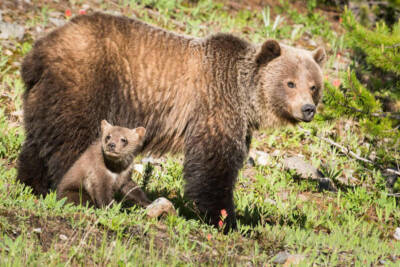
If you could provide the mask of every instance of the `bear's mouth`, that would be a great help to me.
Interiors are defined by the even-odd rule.
[[[308,119],[301,117],[292,117],[298,122],[307,122],[307,123],[312,121],[314,119],[312,118]]]
[[[106,156],[111,158],[115,158],[115,159],[120,157],[120,153],[113,151],[108,151],[106,150],[105,152]]]

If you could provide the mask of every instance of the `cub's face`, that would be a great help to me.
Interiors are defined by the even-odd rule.
[[[140,127],[133,129],[125,128],[123,127],[113,126],[106,121],[104,119],[101,123],[101,129],[102,133],[101,136],[102,150],[106,157],[113,159],[122,159],[134,153],[142,147],[145,135],[145,128]]]
[[[305,122],[310,122],[313,118],[316,112],[316,108],[321,97],[323,86],[323,80],[322,67],[325,57],[325,51],[321,47],[313,51],[309,51],[279,44],[276,41],[270,40],[264,43],[258,55],[258,59],[261,57],[259,73],[260,80],[259,87],[262,106],[265,110],[262,110],[261,120],[271,118],[267,115],[272,112],[276,120],[290,123]],[[261,124],[268,125],[268,120]]]

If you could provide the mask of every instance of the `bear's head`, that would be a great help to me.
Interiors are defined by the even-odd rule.
[[[136,153],[142,147],[144,140],[146,131],[144,127],[140,127],[133,129],[110,125],[106,120],[102,120],[101,125],[101,138],[102,150],[104,157],[111,161],[118,162],[129,158]]]
[[[267,40],[260,47],[255,55],[255,59],[257,66],[257,92],[256,101],[257,111],[261,128],[275,125],[294,124],[298,122],[310,122],[313,118],[316,112],[316,108],[321,97],[323,86],[323,79],[322,68],[326,57],[324,48],[318,48],[313,51],[309,51],[288,46],[281,44],[274,40]]]

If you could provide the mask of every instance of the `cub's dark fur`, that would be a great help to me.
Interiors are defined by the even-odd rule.
[[[226,221],[228,226],[235,226],[235,216],[233,200],[233,189],[237,175],[247,154],[253,131],[261,127],[270,127],[311,120],[320,97],[323,84],[321,66],[325,56],[323,48],[312,52],[282,45],[272,39],[259,46],[228,34],[217,34],[201,39],[172,33],[134,19],[97,13],[75,17],[67,24],[38,40],[23,62],[22,76],[26,86],[24,97],[24,118],[26,137],[19,159],[18,176],[19,180],[33,187],[35,193],[46,194],[50,188],[56,188],[61,179],[74,162],[100,134],[100,120],[105,119],[115,125],[131,128],[143,126],[147,129],[142,152],[160,155],[166,152],[185,152],[184,175],[186,182],[186,196],[195,201],[199,209],[208,215],[211,223],[217,224],[221,209],[226,209],[229,215]]]
[[[88,148],[71,167],[60,181],[57,188],[57,196],[59,199],[66,197],[68,202],[85,205],[86,202],[96,207],[104,207],[110,204],[116,195],[119,194],[125,203],[147,206],[150,202],[144,193],[131,179],[132,174],[131,167],[134,156],[142,145],[144,140],[145,130],[143,127],[132,129],[114,126],[103,120],[101,124],[101,137]]]

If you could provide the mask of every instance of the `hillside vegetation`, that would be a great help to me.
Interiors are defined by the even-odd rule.
[[[6,0],[0,2],[0,266],[108,265],[113,266],[196,266],[216,265],[267,266],[278,264],[308,266],[396,266],[400,265],[400,180],[400,151],[400,22],[398,16],[399,1],[355,1],[347,7],[338,5],[338,1],[267,1],[153,0],[134,1],[130,0],[68,0],[49,1],[45,0],[18,1]],[[257,132],[253,141],[249,160],[239,175],[234,195],[239,223],[238,231],[224,235],[221,230],[206,225],[183,193],[182,155],[170,156],[155,160],[152,165],[145,165],[145,175],[136,172],[133,179],[140,184],[152,200],[162,196],[171,200],[177,209],[178,216],[170,215],[158,219],[148,219],[144,210],[136,207],[123,210],[118,204],[102,210],[66,204],[64,200],[57,201],[54,191],[44,198],[33,195],[31,189],[16,182],[16,162],[24,137],[22,122],[22,94],[25,88],[20,75],[20,68],[23,57],[31,48],[36,39],[69,20],[73,16],[98,10],[137,18],[172,31],[200,37],[219,32],[228,32],[258,44],[267,38],[275,38],[286,44],[312,49],[322,45],[329,55],[325,68],[325,90],[323,100],[313,122],[296,126]],[[303,161],[306,168],[315,174],[309,175],[295,169],[287,159],[293,157]],[[136,162],[143,165],[142,158],[137,158]]]

